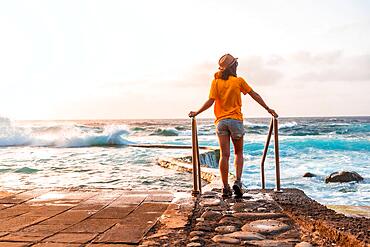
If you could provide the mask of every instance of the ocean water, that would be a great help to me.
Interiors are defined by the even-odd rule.
[[[190,119],[170,120],[99,120],[77,121],[12,121],[6,118],[0,118],[0,189],[46,187],[92,187],[150,189],[162,189],[188,191],[192,186],[192,178],[190,174],[183,174],[156,166],[156,160],[161,157],[178,157],[191,155],[191,150],[171,149],[154,149],[130,147],[129,144],[168,144],[191,145],[191,130]],[[282,187],[295,187],[303,190],[311,197],[325,204],[370,205],[370,117],[329,117],[325,118],[279,118],[279,138]],[[244,146],[245,162],[242,182],[249,188],[260,188],[260,163],[270,119],[255,118],[257,119],[245,119],[244,124],[246,131]],[[212,119],[198,119],[199,144],[206,146],[218,146]],[[365,178],[362,183],[333,183],[325,184],[324,180],[330,173],[343,170],[355,171]],[[266,186],[273,189],[275,182],[275,170],[273,154],[273,142],[271,143],[266,163]],[[313,178],[302,178],[305,171],[319,175]]]

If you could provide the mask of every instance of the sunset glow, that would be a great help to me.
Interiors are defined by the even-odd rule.
[[[115,119],[138,118],[186,118],[189,111],[197,107],[207,99],[210,85],[217,68],[218,58],[226,52],[239,57],[239,75],[243,76],[256,91],[260,93],[281,116],[370,115],[370,44],[370,5],[368,1],[209,1],[87,1],[0,1],[0,104],[0,116],[12,119]],[[243,111],[246,117],[266,116],[268,115],[246,96]],[[212,111],[207,111],[201,117],[213,117]]]

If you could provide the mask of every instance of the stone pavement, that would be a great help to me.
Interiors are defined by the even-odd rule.
[[[0,247],[21,247],[25,246],[42,247],[51,247],[68,246],[72,247],[83,246],[99,247],[108,246],[128,246],[137,245],[143,237],[155,224],[173,200],[173,194],[167,191],[137,191],[110,189],[75,190],[71,189],[36,189],[32,190],[14,190],[0,192]]]
[[[337,246],[348,247],[369,247],[369,233],[370,219],[362,217],[347,217],[327,208],[306,196],[303,191],[295,189],[284,189],[282,193],[277,193],[272,190],[247,190],[241,198],[222,198],[219,187],[215,187],[210,190],[206,191],[191,204],[187,201],[178,201],[177,206],[169,216],[160,220],[155,229],[149,232],[141,242],[141,246],[185,246],[189,247],[204,246],[249,246],[282,247]],[[170,226],[172,216],[172,221],[180,216],[184,218],[189,215],[187,224]],[[187,210],[185,205],[191,205],[193,210]]]
[[[249,190],[240,198],[222,198],[219,187],[211,184],[199,198],[192,198],[189,192],[178,192],[173,194],[167,191],[141,191],[110,189],[50,189],[16,190],[0,192],[0,247],[67,247],[150,246],[186,247],[207,246],[270,246],[287,247],[336,246],[361,247],[368,246],[370,218],[348,218],[333,211],[307,197],[303,192],[295,189],[285,189],[283,193],[275,193],[271,190]]]
[[[185,246],[189,247],[204,246],[274,246],[278,247],[311,246],[310,241],[310,237],[302,234],[300,228],[291,218],[286,215],[276,202],[272,199],[268,193],[261,193],[260,191],[245,193],[242,198],[230,197],[232,198],[223,199],[218,189],[204,192],[200,198],[196,201],[194,210],[188,226],[179,231],[168,231],[168,227],[159,228],[154,234],[149,233],[144,239],[141,246]]]

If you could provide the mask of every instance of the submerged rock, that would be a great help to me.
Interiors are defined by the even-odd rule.
[[[342,171],[340,172],[335,172],[331,174],[325,178],[325,183],[336,182],[349,182],[354,181],[358,182],[363,180],[363,177],[357,173],[355,172]]]
[[[315,177],[318,175],[308,172],[307,172],[302,176],[305,177]]]

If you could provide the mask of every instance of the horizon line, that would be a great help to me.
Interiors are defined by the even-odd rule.
[[[105,118],[107,119],[99,118],[93,118],[71,119],[13,119],[15,120],[10,119],[11,121],[89,121],[111,121],[132,120],[183,120],[190,119],[189,117],[187,118]],[[298,118],[341,118],[358,117],[362,118],[366,117],[370,117],[370,115],[334,115],[332,116],[286,116],[280,117],[277,119]],[[267,116],[265,117],[245,117],[242,119],[269,119],[272,117]],[[200,117],[196,119],[205,120],[213,120],[216,118],[204,117]],[[4,119],[9,119],[9,118],[4,117],[6,118]]]

